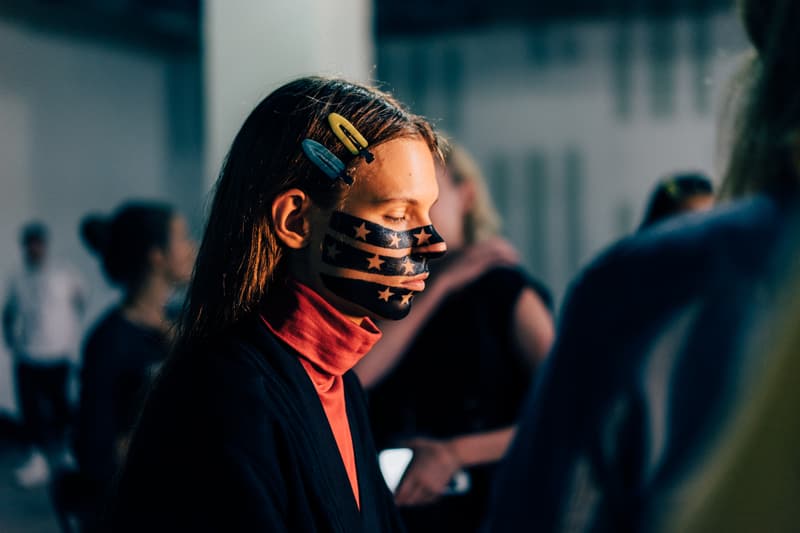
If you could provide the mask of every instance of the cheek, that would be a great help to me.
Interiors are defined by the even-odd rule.
[[[174,247],[171,256],[170,264],[175,278],[176,277],[182,280],[190,276],[194,265],[195,255],[195,249],[191,242],[183,242],[179,245]]]
[[[461,229],[463,223],[462,219],[463,215],[456,204],[438,203],[430,209],[430,215],[433,226],[446,242],[454,241],[458,241]]]

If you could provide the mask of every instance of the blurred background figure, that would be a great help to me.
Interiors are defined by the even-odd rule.
[[[644,218],[639,228],[640,230],[678,214],[697,211],[705,211],[711,209],[714,204],[714,193],[712,181],[702,173],[680,173],[666,178],[658,183],[652,192],[646,208]]]
[[[127,443],[152,377],[160,364],[168,356],[172,327],[165,311],[168,300],[176,286],[189,282],[195,258],[195,245],[188,235],[186,219],[170,205],[156,202],[126,202],[110,216],[87,216],[81,224],[81,234],[88,248],[98,256],[108,280],[122,289],[122,300],[110,308],[92,328],[85,343],[82,360],[80,401],[75,434],[75,452],[79,473],[63,476],[55,488],[56,507],[61,514],[77,514],[82,524],[81,532],[96,531],[99,526],[94,521],[101,515],[111,483],[127,447]]]
[[[773,196],[787,214],[776,221],[787,234],[772,259],[774,274],[768,283],[762,283],[743,298],[729,298],[729,307],[755,309],[742,326],[726,321],[724,331],[746,330],[738,344],[743,369],[730,407],[700,457],[703,465],[686,488],[683,511],[665,520],[664,531],[695,533],[707,531],[760,531],[795,532],[800,517],[797,504],[800,489],[796,451],[800,434],[796,414],[798,390],[800,338],[797,322],[800,315],[800,272],[797,267],[800,250],[800,65],[800,3],[777,0],[739,0],[742,21],[754,48],[742,67],[736,81],[736,118],[733,138],[735,145],[721,190],[723,198],[737,199],[761,195]]]
[[[698,531],[795,531],[798,523],[791,517],[797,501],[794,448],[785,444],[796,440],[796,426],[787,423],[787,412],[795,408],[791,391],[797,376],[783,378],[775,372],[795,370],[786,363],[786,350],[794,350],[797,336],[780,330],[787,327],[796,332],[796,292],[792,291],[797,263],[800,193],[800,3],[789,0],[739,0],[741,21],[753,44],[740,74],[732,78],[733,114],[730,153],[720,191],[726,203],[715,210],[626,238],[600,255],[577,276],[564,307],[555,346],[522,415],[516,440],[498,477],[488,529],[494,533],[518,531],[520,523],[531,523],[546,531],[659,531],[685,531],[689,522]],[[789,305],[788,318],[774,312]]]
[[[371,417],[378,449],[409,447],[414,454],[395,495],[408,531],[476,531],[484,516],[494,465],[501,459],[513,436],[517,413],[536,369],[548,351],[553,334],[550,292],[518,266],[518,255],[510,244],[498,237],[500,221],[478,167],[462,148],[455,146],[445,149],[445,165],[438,165],[439,199],[431,211],[431,219],[448,244],[448,256],[432,263],[428,289],[419,298],[406,321],[381,324],[383,337],[355,369],[369,393]],[[453,487],[457,474],[463,477],[462,487]]]
[[[32,450],[26,462],[15,473],[18,483],[24,487],[32,487],[46,483],[50,476],[50,467],[69,460],[65,441],[71,412],[68,389],[71,366],[75,361],[82,316],[87,299],[82,281],[67,268],[54,263],[48,255],[48,230],[41,222],[31,222],[22,229],[20,239],[24,262],[23,268],[10,279],[3,309],[3,331],[5,341],[14,359],[15,380],[22,423],[27,441]]]

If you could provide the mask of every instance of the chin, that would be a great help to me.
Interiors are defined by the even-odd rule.
[[[343,297],[333,295],[333,298],[327,298],[329,302],[341,312],[352,317],[358,317],[356,318],[366,317],[373,321],[377,322],[390,320],[395,321],[403,319],[409,314],[411,306],[407,305],[402,307],[398,305],[387,305],[383,306],[379,309],[371,309],[352,301],[344,299]]]
[[[390,286],[341,277],[322,274],[321,279],[326,289],[325,296],[333,305],[346,314],[353,316],[367,316],[374,320],[399,320],[406,317],[410,311],[413,298],[419,292],[400,287]]]

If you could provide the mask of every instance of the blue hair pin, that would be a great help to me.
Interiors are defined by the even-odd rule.
[[[347,174],[345,164],[324,146],[316,141],[309,139],[304,139],[301,144],[303,151],[312,163],[316,166],[329,178],[333,181],[340,179],[350,186],[353,182],[353,178]]]

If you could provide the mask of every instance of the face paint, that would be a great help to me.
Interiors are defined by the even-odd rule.
[[[329,223],[329,229],[323,242],[321,278],[326,287],[338,296],[361,306],[384,318],[400,319],[408,315],[414,295],[424,288],[424,280],[428,274],[428,260],[443,255],[446,250],[446,243],[431,225],[420,227],[405,231],[396,231],[378,224],[341,212],[334,212]]]

